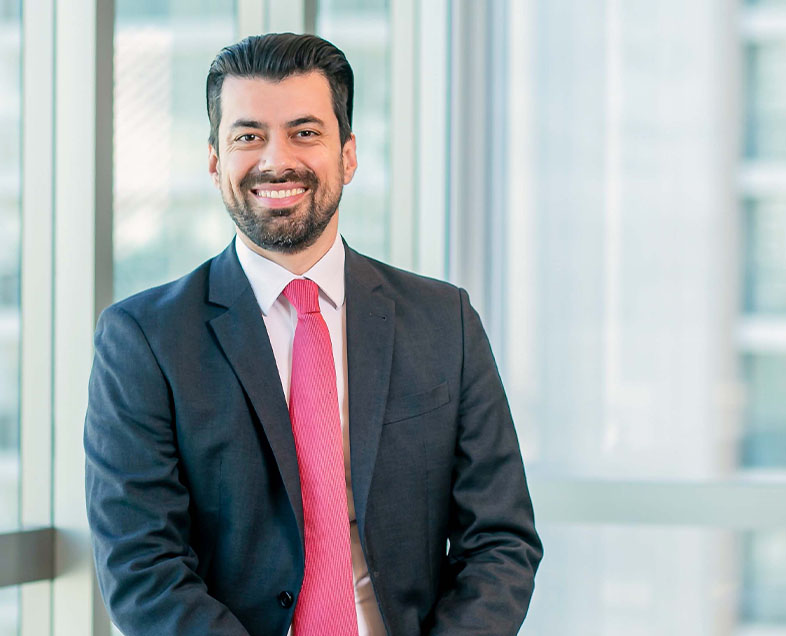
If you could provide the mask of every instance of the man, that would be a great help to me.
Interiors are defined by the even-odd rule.
[[[99,319],[85,433],[88,508],[100,587],[113,619],[126,635],[313,635],[516,634],[526,612],[541,551],[509,409],[484,332],[464,290],[397,270],[355,253],[337,235],[338,206],[343,186],[351,181],[357,165],[351,120],[354,75],[342,52],[316,36],[275,34],[248,38],[221,51],[211,66],[206,87],[210,122],[209,170],[238,232],[225,251],[178,281],[138,294],[107,309]]]

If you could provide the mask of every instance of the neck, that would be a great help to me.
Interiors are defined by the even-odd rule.
[[[338,214],[334,214],[327,226],[314,244],[298,252],[290,253],[270,250],[259,247],[242,232],[237,230],[238,237],[254,252],[283,267],[294,274],[301,275],[307,271],[323,257],[332,246],[336,238],[338,226]]]

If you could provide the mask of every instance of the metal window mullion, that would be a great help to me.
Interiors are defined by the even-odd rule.
[[[316,30],[319,6],[319,0],[302,0],[303,10],[303,31],[307,33],[315,34]]]
[[[505,333],[507,309],[508,286],[505,247],[508,234],[508,217],[519,211],[507,207],[508,201],[505,190],[508,182],[509,169],[506,159],[507,148],[510,137],[508,127],[508,81],[509,47],[507,26],[509,15],[507,0],[494,0],[487,3],[487,48],[485,117],[485,133],[489,141],[486,161],[488,166],[485,183],[485,199],[487,206],[483,211],[486,230],[484,246],[486,305],[485,325],[499,365],[504,366],[507,356]]]
[[[53,70],[53,20],[51,0],[30,0],[25,3],[23,16],[24,44],[23,56],[22,179],[21,357],[21,503],[20,519],[22,527],[51,525],[51,412],[52,390],[51,384],[52,330],[52,223],[53,84],[41,78],[51,78]]]
[[[490,227],[492,223],[489,197],[490,155],[492,143],[488,136],[489,100],[487,93],[490,55],[488,20],[489,14],[487,4],[454,2],[452,10],[451,84],[450,159],[449,279],[469,291],[473,304],[487,325],[489,290],[488,285],[489,267],[487,246]]]
[[[417,74],[415,51],[416,47],[416,6],[414,0],[391,0],[390,10],[391,82],[390,125],[390,179],[389,250],[389,261],[396,266],[411,269],[416,268],[415,239],[416,226],[415,220],[417,176],[416,171],[416,133],[415,90]]]
[[[313,32],[316,18],[317,4],[316,0],[236,0],[236,35],[238,39],[269,32]]]
[[[291,32],[300,33],[305,30],[306,13],[305,11],[304,0],[267,0],[268,8],[268,22],[266,25],[266,31],[273,32]]]
[[[676,481],[670,482],[626,481],[581,479],[537,478],[530,477],[529,484],[535,506],[535,514],[539,523],[592,524],[704,526],[742,530],[755,529],[786,529],[786,480],[709,480],[705,482]]]
[[[22,260],[21,303],[21,499],[20,520],[22,527],[51,525],[51,434],[52,396],[51,377],[52,359],[52,204],[53,100],[52,83],[41,79],[52,77],[53,54],[52,47],[52,9],[50,0],[32,0],[25,3],[23,16],[24,46],[22,57],[23,89],[22,134]]]
[[[768,6],[744,6],[739,12],[739,32],[743,40],[752,43],[761,43],[786,38],[786,9],[780,6]]]
[[[87,399],[87,384],[92,361],[92,337],[98,310],[112,298],[112,73],[114,21],[113,3],[100,0],[55,0],[55,65],[54,240],[54,408],[54,473],[55,578],[53,583],[52,628],[53,636],[108,636],[109,625],[95,585],[84,503],[84,458],[82,446],[82,429]]]
[[[0,534],[0,587],[40,581],[47,581],[53,577],[53,554],[54,528],[48,527],[29,530]],[[39,632],[33,631],[30,625],[22,624],[21,634],[34,634],[38,636],[49,632],[49,620],[38,621]],[[48,602],[37,609],[45,619],[48,615]]]
[[[755,198],[772,196],[776,197],[786,195],[786,162],[780,161],[773,162],[747,159],[741,162],[737,169],[738,190],[743,197]]]
[[[750,353],[769,354],[786,354],[786,318],[762,316],[754,314],[740,316],[738,321],[736,335],[737,350],[744,354]]]
[[[22,63],[22,199],[20,405],[20,524],[22,528],[52,525],[52,352],[53,310],[53,252],[54,52],[54,8],[52,0],[28,0],[23,4],[22,21],[23,38]],[[19,600],[20,636],[38,636],[51,632],[51,579],[54,569],[53,530],[22,532],[15,538],[5,537],[10,543],[0,552],[15,559],[15,564],[4,564],[0,572],[16,576],[15,583],[28,583],[20,587]]]
[[[452,17],[450,163],[449,275],[452,281],[468,289],[474,305],[482,318],[500,364],[504,363],[504,338],[507,285],[507,273],[505,259],[508,216],[516,212],[508,209],[507,180],[508,169],[506,158],[508,131],[508,20],[509,8],[506,0],[491,0],[485,3],[453,3]]]
[[[439,278],[446,278],[448,221],[447,212],[448,163],[449,19],[449,0],[433,0],[419,4],[417,41],[418,76],[410,81],[418,81],[417,102],[417,128],[413,133],[417,142],[417,178],[416,235],[410,240],[417,241],[417,268],[419,273]]]
[[[270,0],[236,0],[236,37],[240,39],[265,32],[268,21],[267,17]]]
[[[538,373],[537,364],[536,258],[535,149],[535,81],[534,65],[536,42],[535,3],[529,0],[510,3],[507,25],[509,48],[507,69],[508,109],[507,135],[515,142],[508,144],[506,150],[508,178],[505,189],[505,213],[507,217],[507,228],[505,240],[505,257],[508,288],[516,291],[507,296],[503,310],[509,318],[505,322],[505,343],[516,355],[507,355],[501,368],[512,410],[516,415],[516,423],[525,460],[536,445],[530,412],[533,395],[537,392]]]

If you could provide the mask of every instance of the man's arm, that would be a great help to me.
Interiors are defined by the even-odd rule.
[[[112,619],[126,636],[176,635],[249,636],[246,630],[224,605],[209,595],[205,584],[196,573],[197,557],[190,545],[189,493],[180,479],[169,386],[138,323],[124,310],[110,307],[99,320],[95,338],[95,355],[90,384],[84,439],[86,455],[86,496],[99,584]]]
[[[443,577],[443,591],[434,611],[431,635],[513,635],[517,633],[527,611],[534,586],[534,576],[542,555],[542,546],[534,527],[533,511],[525,479],[519,447],[508,404],[485,333],[465,291],[460,290],[463,330],[463,362],[459,411],[459,428],[451,503],[449,566]]]

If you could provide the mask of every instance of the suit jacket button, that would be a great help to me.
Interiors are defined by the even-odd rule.
[[[285,609],[289,608],[293,605],[294,599],[293,594],[288,591],[281,591],[278,596],[278,601],[281,607]]]

